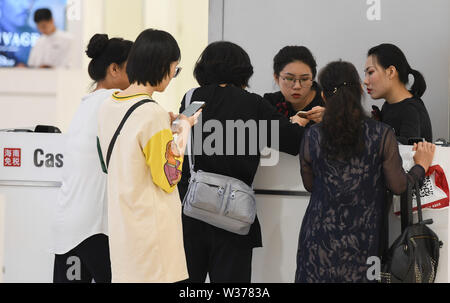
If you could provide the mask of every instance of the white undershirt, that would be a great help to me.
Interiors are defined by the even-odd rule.
[[[68,68],[72,66],[73,52],[73,39],[70,34],[59,30],[57,30],[50,35],[41,35],[31,50],[28,62],[28,66],[33,67],[38,67],[45,65],[57,68]]]
[[[84,97],[73,119],[66,135],[67,139],[64,151],[64,162],[62,178],[62,186],[59,192],[52,229],[54,242],[52,252],[56,254],[63,254],[74,248],[83,241],[93,235],[101,233],[107,235],[107,202],[106,185],[107,175],[102,172],[97,149],[97,122],[98,110],[103,101],[119,90],[115,89],[111,90],[101,89]]]

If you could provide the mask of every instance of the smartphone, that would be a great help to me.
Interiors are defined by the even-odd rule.
[[[303,118],[307,119],[308,117],[307,111],[299,111],[295,114],[298,116],[302,118]]]
[[[411,137],[409,138],[408,139],[408,145],[414,145],[414,143],[424,142],[425,140],[424,138],[420,137]]]
[[[205,102],[201,101],[194,101],[190,103],[190,104],[181,114],[186,116],[188,117],[192,116],[199,110],[205,106]],[[176,123],[179,119],[178,118],[173,122]]]

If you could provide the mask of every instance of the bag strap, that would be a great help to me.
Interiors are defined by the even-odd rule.
[[[418,182],[415,182],[414,186],[416,198],[417,203],[418,219],[419,223],[421,223],[423,222],[422,209],[421,202],[420,191],[419,187]]]
[[[106,166],[105,164],[103,156],[100,145],[99,139],[97,136],[97,146],[101,163],[102,167],[102,169],[106,174],[107,172],[107,168],[108,168],[113,149],[118,136],[124,125],[127,120],[134,110],[138,108],[140,106],[146,103],[151,102],[155,102],[154,100],[148,99],[144,99],[136,103],[128,109],[115,132],[110,142],[107,153],[106,160]]]
[[[191,130],[188,137],[187,146],[188,155],[189,165],[190,170],[191,174],[192,175],[194,171],[195,159],[195,157],[193,155],[192,130]],[[193,94],[196,89],[197,88],[192,88],[186,93],[185,100],[185,109],[190,105],[192,97]]]
[[[385,196],[386,194],[386,202],[384,205],[383,215],[381,221],[382,219],[382,223],[380,227],[380,236],[379,257],[380,255],[383,261],[384,261],[385,256],[389,248],[389,213],[391,209],[393,202],[393,194],[394,193],[389,190],[387,190]]]
[[[400,204],[401,210],[400,208],[401,216],[401,232],[403,233],[404,230],[409,226],[413,224],[412,199],[414,188],[414,186],[408,178],[407,183],[407,187],[406,191],[402,194],[400,196]]]
[[[413,219],[413,209],[412,205],[413,197],[413,193],[416,197],[418,217],[418,224],[432,224],[433,220],[431,219],[423,220],[422,207],[421,203],[420,188],[419,182],[416,179],[414,183],[408,181],[408,185],[407,190],[404,194],[401,195],[401,228],[402,232],[410,225],[414,224]]]

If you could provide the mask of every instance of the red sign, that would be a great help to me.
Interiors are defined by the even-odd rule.
[[[21,149],[19,148],[4,148],[4,167],[20,167],[21,165]]]

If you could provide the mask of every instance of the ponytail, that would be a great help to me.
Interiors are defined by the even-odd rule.
[[[321,146],[328,159],[339,160],[347,160],[354,156],[360,155],[364,150],[365,146],[362,121],[366,118],[361,102],[363,93],[359,76],[355,67],[350,62],[335,61],[326,65],[321,71],[319,75],[319,81],[322,88],[327,103],[322,122],[321,128],[323,135]]]
[[[414,95],[420,97],[423,95],[427,87],[426,84],[425,80],[423,76],[419,71],[412,69],[410,69],[410,74],[412,74],[414,78],[414,82],[412,86],[411,87],[410,92]]]

